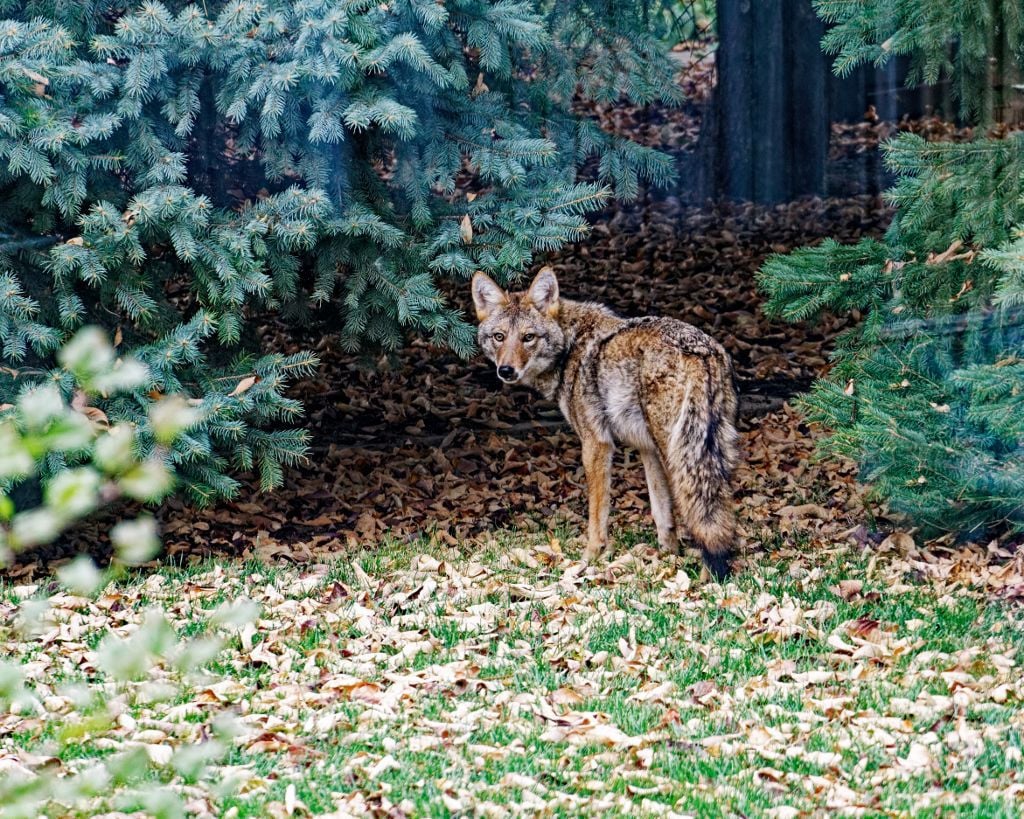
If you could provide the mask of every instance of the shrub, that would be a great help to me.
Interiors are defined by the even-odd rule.
[[[769,259],[760,274],[769,312],[793,320],[811,319],[826,309],[860,318],[838,341],[833,371],[818,381],[803,403],[811,418],[831,430],[823,451],[854,458],[878,495],[932,533],[951,530],[979,536],[999,527],[1024,528],[1024,263],[1024,137],[997,131],[965,143],[929,143],[914,135],[902,135],[885,146],[886,163],[899,177],[887,196],[897,212],[883,241],[866,240],[853,247],[831,242]],[[817,4],[828,21],[835,24],[824,41],[841,71],[864,59],[884,60],[894,53],[912,53],[921,76],[932,81],[948,71],[961,95],[962,110],[985,123],[1009,112],[1003,79],[1024,53],[1024,23],[1016,6],[955,0],[847,3],[827,1]],[[988,61],[994,53],[1003,63],[993,79]],[[955,60],[949,60],[951,42],[956,42]]]
[[[80,330],[57,355],[74,384],[76,398],[68,405],[55,384],[27,387],[14,404],[0,409],[0,486],[32,475],[48,462],[53,477],[45,481],[42,505],[32,510],[16,512],[7,494],[0,492],[0,566],[16,551],[42,545],[96,509],[121,497],[149,502],[165,496],[174,484],[169,454],[176,441],[203,420],[199,410],[173,395],[149,406],[145,424],[113,423],[90,400],[102,394],[130,396],[150,379],[145,366],[135,359],[116,357],[112,346],[96,328]],[[171,699],[220,652],[224,632],[254,617],[252,602],[240,601],[214,618],[212,633],[181,640],[159,610],[148,611],[138,629],[124,636],[109,633],[96,648],[97,673],[107,681],[106,696],[55,680],[42,693],[27,683],[19,665],[0,658],[0,708],[5,713],[29,713],[43,706],[41,696],[60,696],[67,703],[63,729],[55,736],[36,739],[20,748],[24,759],[58,759],[81,746],[88,748],[116,723],[118,703]],[[163,784],[157,768],[164,766],[193,781],[217,777],[214,765],[227,753],[236,728],[225,711],[211,716],[212,737],[204,742],[182,745],[165,760],[154,759],[143,746],[96,759],[71,775],[61,775],[53,764],[30,768],[10,756],[0,774],[0,812],[5,816],[64,815],[93,812],[102,804],[159,816],[185,816],[181,792]],[[127,567],[149,560],[159,547],[155,524],[149,516],[118,523],[110,533],[116,559],[109,569],[100,572],[88,556],[80,556],[57,572],[61,582],[72,594],[94,596]],[[48,600],[39,597],[21,601],[15,627],[28,643],[47,622]]]
[[[68,398],[68,379],[50,369],[52,354],[70,331],[88,321],[117,331],[123,348],[149,367],[148,395],[179,393],[201,402],[203,421],[179,438],[170,458],[193,499],[204,504],[236,490],[230,471],[256,469],[264,488],[280,483],[283,467],[304,456],[307,436],[292,427],[302,408],[283,394],[289,382],[315,369],[314,355],[253,355],[254,317],[262,310],[299,318],[330,302],[341,308],[343,344],[392,350],[412,331],[466,355],[473,347],[471,330],[438,291],[438,280],[484,269],[504,279],[521,271],[535,255],[586,235],[585,215],[611,195],[633,197],[644,179],[663,182],[672,172],[667,157],[606,133],[570,112],[574,97],[672,101],[678,96],[671,63],[662,53],[655,16],[639,4],[400,0],[242,0],[190,3],[31,0],[4,4],[11,18],[0,23],[0,216],[7,239],[0,251],[0,340],[9,368],[0,373],[0,395],[13,392],[24,379],[52,379]],[[131,401],[98,399],[98,408],[116,420],[139,421],[146,412],[135,393]],[[595,181],[577,182],[576,169],[595,159]]]

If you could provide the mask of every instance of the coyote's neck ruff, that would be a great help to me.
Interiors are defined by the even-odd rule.
[[[659,543],[664,548],[677,550],[680,531],[685,529],[700,547],[707,567],[719,578],[728,572],[734,532],[730,480],[737,457],[736,400],[730,359],[722,346],[694,326],[673,319],[650,317],[623,320],[602,305],[560,299],[554,271],[543,267],[527,291],[508,294],[481,272],[474,276],[472,287],[479,326],[479,343],[485,354],[496,364],[498,376],[507,383],[520,382],[557,401],[565,417],[581,439],[589,499],[588,544],[583,556],[591,561],[607,546],[611,457],[615,442],[638,449],[644,464]]]

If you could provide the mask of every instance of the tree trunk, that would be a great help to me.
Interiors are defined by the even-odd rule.
[[[773,203],[824,192],[828,131],[827,63],[819,44],[825,28],[813,11],[810,0],[719,0],[717,18],[720,42],[717,54],[718,85],[702,133],[704,188],[706,195]]]
[[[876,153],[832,168],[838,175],[826,186],[826,167],[831,121],[861,122],[871,108],[879,119],[896,123],[903,116],[919,117],[938,113],[955,120],[957,109],[948,80],[934,86],[906,87],[910,58],[899,55],[880,67],[862,65],[841,79],[831,72],[832,57],[822,53],[819,45],[826,29],[814,12],[810,0],[718,0],[719,47],[716,55],[718,82],[701,134],[700,189],[703,196],[775,203],[807,195],[880,191],[892,182]]]
[[[837,77],[829,71],[828,84],[829,112],[832,121],[861,122],[870,106],[880,119],[895,122],[905,115],[914,118],[933,115],[938,115],[950,120],[958,120],[958,106],[952,95],[952,86],[947,78],[931,86],[907,87],[907,79],[911,62],[908,56],[901,55],[891,58],[884,66],[860,65],[844,77]]]

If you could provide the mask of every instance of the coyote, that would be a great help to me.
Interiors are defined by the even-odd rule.
[[[506,292],[481,271],[473,275],[472,292],[479,325],[478,338],[483,352],[497,366],[497,375],[504,383],[522,383],[557,401],[565,418],[580,437],[588,489],[588,536],[583,558],[592,561],[607,547],[612,452],[616,442],[638,449],[644,466],[660,547],[674,552],[679,549],[679,535],[684,528],[699,545],[707,569],[719,580],[729,573],[734,533],[730,480],[737,458],[736,399],[731,360],[720,344],[694,326],[669,318],[650,317],[623,319],[602,305],[561,299],[554,270],[544,266],[525,292]]]

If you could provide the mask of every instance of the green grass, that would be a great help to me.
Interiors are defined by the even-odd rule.
[[[222,628],[226,649],[196,674],[182,678],[158,665],[153,675],[180,685],[173,699],[149,703],[137,687],[106,684],[102,673],[71,673],[70,655],[87,668],[91,659],[57,642],[42,646],[21,639],[11,623],[0,624],[6,650],[23,663],[51,662],[61,673],[31,670],[29,687],[45,697],[69,681],[88,686],[105,703],[113,696],[130,721],[60,744],[61,730],[89,712],[41,714],[22,726],[0,722],[0,752],[55,749],[67,773],[106,759],[158,725],[174,748],[204,739],[219,711],[234,711],[251,731],[196,783],[219,814],[266,816],[295,798],[314,814],[339,810],[445,817],[491,803],[506,810],[555,816],[676,814],[750,816],[861,810],[870,814],[1015,816],[1024,752],[1018,701],[1024,686],[1013,658],[1024,646],[1020,611],[966,587],[953,591],[910,575],[896,556],[835,547],[817,554],[804,536],[766,538],[765,551],[725,586],[698,584],[696,563],[690,558],[660,558],[645,550],[650,531],[621,532],[615,555],[634,549],[637,567],[611,576],[598,569],[583,577],[569,558],[559,560],[544,537],[504,532],[465,551],[391,541],[337,563],[310,580],[302,567],[204,563],[163,567],[161,586],[139,571],[115,582],[125,608],[116,619],[87,606],[72,643],[90,651],[125,619],[137,622],[148,605],[164,610],[180,640],[217,630],[210,617],[219,605],[246,595],[262,605],[260,619],[248,633]],[[205,693],[220,678],[240,683],[222,705]],[[157,765],[143,781],[181,787],[173,769]],[[224,771],[240,775],[245,787],[218,788]],[[839,594],[840,580],[863,580],[859,594]],[[487,574],[465,580],[471,562],[486,566]],[[443,570],[425,567],[420,554],[445,562]],[[524,548],[536,566],[509,557]],[[0,586],[0,599],[18,602],[11,588]],[[678,586],[681,570],[692,580],[687,590]],[[522,590],[552,589],[534,600]]]

